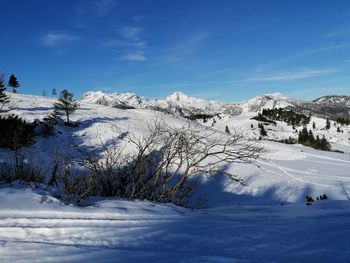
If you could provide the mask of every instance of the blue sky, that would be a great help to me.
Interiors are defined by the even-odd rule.
[[[51,0],[0,0],[0,29],[1,33],[0,50],[0,72],[7,77],[14,72],[21,84],[19,92],[41,95],[44,89],[49,93],[54,88],[71,90],[78,98],[87,90],[101,90],[109,92],[132,92],[151,98],[162,98],[175,91],[181,91],[189,95],[211,100],[238,101],[260,94],[278,92],[298,98],[309,99],[328,94],[350,94],[350,1],[298,1],[222,0],[218,1],[162,0]]]

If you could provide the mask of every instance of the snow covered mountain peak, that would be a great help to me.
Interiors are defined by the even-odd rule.
[[[143,97],[141,97],[133,93],[111,93],[111,94],[101,91],[88,91],[82,96],[81,101],[88,103],[92,103],[119,108],[140,108],[142,104],[149,101],[149,100]]]
[[[293,108],[298,111],[305,113],[312,113],[316,116],[335,118],[342,117],[350,117],[350,96],[325,96],[313,101],[304,101],[291,98],[279,93],[266,94],[257,96],[249,100],[241,102],[226,102],[210,101],[189,96],[181,92],[177,91],[165,98],[152,100],[139,96],[133,93],[107,93],[100,91],[90,92],[85,93],[81,100],[85,102],[125,109],[131,108],[146,109],[151,109],[181,116],[188,116],[200,114],[210,115],[214,115],[222,113],[232,115],[238,115],[242,113],[255,113],[267,108]]]
[[[182,92],[177,91],[165,98],[166,101],[177,101],[188,100],[189,98],[189,96],[188,96]]]
[[[170,104],[182,107],[201,108],[213,107],[213,104],[221,104],[217,102],[213,102],[193,97],[187,95],[182,92],[177,91],[167,97],[163,100],[159,100],[159,101],[163,101],[169,104]]]

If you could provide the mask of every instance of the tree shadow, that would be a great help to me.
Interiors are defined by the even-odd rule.
[[[191,201],[193,202],[199,198],[203,199],[204,198],[208,200],[206,206],[208,208],[212,207],[236,205],[273,205],[288,204],[289,196],[294,195],[298,197],[294,201],[302,204],[305,200],[305,196],[313,193],[313,190],[309,185],[302,188],[296,188],[292,186],[287,186],[279,184],[254,189],[250,188],[250,183],[259,175],[253,175],[245,179],[243,184],[230,179],[224,174],[229,170],[229,165],[225,166],[210,178],[202,180],[200,185],[193,197]]]
[[[47,111],[54,110],[54,109],[53,105],[52,107],[22,107],[18,108],[18,110],[31,111]]]
[[[350,200],[350,188],[345,188],[347,187],[343,184],[345,183],[339,182],[339,186],[340,184],[342,194],[348,199],[346,200]]]

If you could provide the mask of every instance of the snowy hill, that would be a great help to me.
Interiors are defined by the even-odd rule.
[[[283,122],[278,121],[276,125],[265,125],[268,135],[265,139],[260,142],[265,149],[263,159],[259,161],[260,169],[253,166],[240,164],[229,166],[226,168],[250,183],[247,187],[224,180],[227,184],[224,190],[218,186],[216,181],[208,181],[208,186],[203,185],[203,189],[210,187],[209,191],[205,193],[209,200],[208,205],[213,206],[246,202],[250,204],[253,196],[260,196],[256,201],[270,203],[285,201],[290,202],[303,202],[306,187],[310,193],[319,194],[327,193],[333,199],[346,199],[347,196],[342,187],[350,187],[349,175],[347,171],[350,166],[349,155],[350,151],[350,126],[341,126],[342,132],[337,132],[337,126],[332,122],[329,130],[324,129],[327,120],[313,116],[308,126],[308,130],[312,129],[313,121],[317,127],[312,132],[320,137],[325,136],[334,150],[342,150],[344,154],[316,150],[300,145],[290,145],[274,142],[291,137],[296,138],[298,133],[290,126]],[[71,120],[81,122],[77,128],[58,126],[55,136],[46,138],[38,138],[36,143],[27,150],[36,152],[32,158],[40,162],[54,158],[58,151],[66,152],[70,145],[78,145],[99,148],[103,143],[116,141],[123,132],[131,132],[137,136],[141,136],[147,133],[147,128],[155,119],[163,121],[169,125],[178,127],[187,126],[187,119],[149,109],[120,109],[88,102],[86,97],[81,100],[79,109],[71,116]],[[281,95],[259,96],[258,98],[245,103],[246,108],[239,115],[223,114],[207,119],[206,124],[199,120],[197,124],[212,127],[224,136],[226,126],[232,131],[242,132],[246,138],[259,139],[258,121],[250,119],[257,114],[250,111],[251,107],[258,108],[271,102],[271,98],[281,97]],[[10,113],[18,115],[29,121],[41,120],[53,110],[54,99],[49,98],[16,94],[11,94],[14,108]],[[157,103],[167,103],[185,105],[202,104],[202,106],[211,106],[205,101],[198,101],[181,94],[176,94]],[[0,157],[7,158],[7,151],[1,150]],[[265,196],[266,190],[274,187],[274,192]],[[133,95],[129,95],[133,102],[139,99]],[[225,195],[228,190],[235,198]],[[152,103],[141,98],[141,103]],[[106,96],[102,92],[100,98]],[[125,94],[118,97],[125,98]],[[295,129],[301,130],[302,126]]]
[[[109,198],[91,198],[87,207],[79,207],[63,201],[62,196],[49,188],[30,188],[16,183],[12,187],[4,183],[0,189],[0,262],[9,262],[167,262],[308,262],[312,260],[319,262],[346,262],[350,257],[349,249],[350,181],[350,126],[341,126],[342,132],[337,132],[338,125],[331,121],[330,129],[325,129],[326,120],[313,115],[307,128],[313,130],[314,135],[325,136],[334,150],[340,150],[344,153],[317,150],[298,144],[290,145],[275,141],[298,136],[293,127],[281,121],[265,126],[268,134],[258,143],[265,148],[262,156],[252,165],[242,163],[225,165],[225,170],[240,177],[245,185],[232,181],[223,175],[219,175],[214,178],[200,177],[201,184],[193,197],[206,201],[206,208],[194,211],[169,204],[161,204],[138,200],[130,201],[122,200],[117,197]],[[262,108],[296,107],[300,102],[279,94],[263,95],[242,103],[227,103],[213,102],[192,98],[181,93],[175,93],[163,100],[149,100],[130,93],[124,94],[108,94],[101,92],[92,92],[84,95],[76,112],[70,118],[80,123],[76,128],[59,124],[55,126],[55,135],[50,137],[36,137],[36,142],[32,146],[23,148],[33,162],[43,165],[43,170],[51,172],[50,161],[60,156],[73,156],[75,146],[100,151],[106,145],[123,144],[128,150],[129,144],[121,135],[127,131],[139,137],[148,133],[147,126],[155,120],[163,120],[168,126],[181,127],[188,125],[188,119],[175,115],[214,112],[218,114],[204,121],[200,119],[192,123],[200,127],[210,127],[222,137],[228,136],[225,132],[225,127],[243,134],[245,138],[257,139],[260,135],[257,121],[252,119]],[[52,112],[55,99],[10,93],[12,110],[1,115],[16,114],[28,121],[41,120]],[[329,200],[317,201],[311,206],[305,206],[305,196],[310,195],[315,198],[325,193]],[[0,159],[5,162],[13,160],[13,152],[1,148]],[[295,127],[298,131],[303,127]]]

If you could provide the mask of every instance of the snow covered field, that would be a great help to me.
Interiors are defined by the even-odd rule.
[[[329,137],[333,148],[341,150],[345,153],[325,152],[298,145],[288,145],[265,140],[261,141],[266,151],[257,163],[258,167],[244,164],[234,164],[224,168],[243,179],[247,187],[220,176],[210,180],[203,178],[203,183],[196,195],[207,200],[207,209],[193,211],[171,205],[157,204],[142,201],[94,200],[89,207],[78,207],[63,204],[44,190],[3,186],[0,189],[0,262],[311,262],[350,262],[350,145],[348,128],[344,128],[344,133],[338,135],[332,126],[330,133],[320,129],[315,132]],[[44,162],[73,145],[97,147],[102,143],[115,140],[122,131],[131,131],[137,135],[145,134],[148,123],[158,119],[179,127],[187,123],[185,119],[146,109],[124,110],[83,102],[71,119],[81,122],[79,128],[57,127],[59,132],[56,137],[43,138],[27,150],[33,152],[32,157],[35,161]],[[11,112],[29,120],[41,119],[53,110],[53,99],[13,94],[15,109]],[[225,126],[242,131],[252,138],[258,136],[257,122],[250,119],[252,112],[232,117],[225,116],[213,126],[224,134]],[[287,138],[294,133],[289,127],[281,124],[269,131],[273,139]],[[305,206],[305,195],[319,196],[325,193],[330,199],[316,202],[311,206]],[[8,151],[1,150],[0,157],[4,160],[9,157]],[[325,120],[314,118],[319,127]],[[255,128],[250,129],[252,122]]]
[[[89,207],[81,208],[64,205],[44,193],[36,193],[26,189],[2,189],[0,193],[1,200],[0,239],[0,254],[1,262],[349,262],[350,256],[350,202],[320,201],[309,208],[303,204],[278,206],[233,206],[196,211],[192,211],[168,205],[160,205],[147,202],[138,202],[111,200],[100,201]]]

